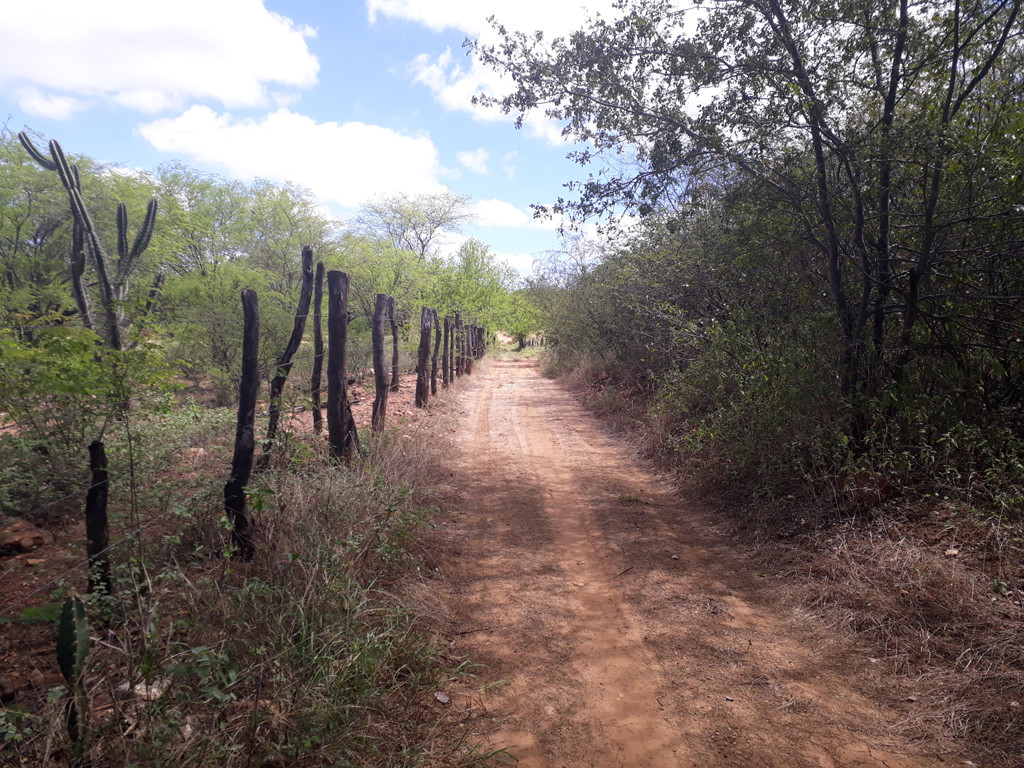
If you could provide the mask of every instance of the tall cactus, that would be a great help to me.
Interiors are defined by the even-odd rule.
[[[71,267],[73,291],[84,324],[90,328],[94,327],[90,302],[83,278],[87,254],[91,255],[97,271],[102,301],[107,318],[107,346],[119,350],[123,348],[125,318],[122,304],[128,293],[129,278],[136,260],[148,247],[154,228],[157,211],[157,198],[150,198],[143,223],[130,248],[128,244],[128,221],[127,208],[122,201],[117,204],[117,246],[118,258],[113,282],[108,271],[108,259],[84,202],[77,165],[68,163],[60,144],[55,139],[49,142],[50,158],[46,157],[34,144],[24,131],[17,135],[27,152],[43,168],[57,173],[68,194],[73,220]]]

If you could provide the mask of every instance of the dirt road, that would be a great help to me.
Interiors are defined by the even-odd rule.
[[[435,535],[437,578],[422,599],[442,607],[444,630],[457,650],[483,666],[478,671],[484,694],[455,696],[451,706],[467,711],[474,740],[492,748],[507,747],[523,766],[652,766],[792,768],[897,768],[946,765],[927,744],[911,744],[895,735],[913,703],[883,705],[877,671],[867,654],[778,604],[770,578],[720,535],[708,530],[669,486],[648,472],[559,386],[541,376],[532,360],[504,359],[481,368],[463,398],[461,447],[450,477],[458,499]]]

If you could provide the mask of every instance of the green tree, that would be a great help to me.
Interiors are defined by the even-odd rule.
[[[204,270],[240,256],[245,236],[244,224],[247,218],[242,212],[249,211],[247,190],[241,183],[213,175],[205,174],[178,162],[161,165],[154,176],[158,187],[163,214],[151,248],[159,255],[160,266],[171,272],[181,274]]]
[[[516,272],[503,263],[497,261],[487,246],[475,238],[464,241],[452,257],[437,262],[437,276],[432,295],[426,297],[426,301],[437,309],[441,316],[459,311],[468,319],[491,329],[506,325],[509,319],[510,297],[517,280]]]
[[[248,215],[243,217],[241,248],[250,264],[276,276],[272,284],[283,293],[290,293],[301,281],[301,248],[306,245],[313,248],[315,258],[325,259],[335,252],[335,223],[323,214],[309,191],[293,184],[278,185],[258,179],[248,190]]]
[[[551,40],[497,28],[503,40],[497,46],[474,45],[478,57],[514,80],[515,90],[502,99],[482,99],[519,118],[535,109],[564,122],[564,134],[584,144],[572,157],[584,165],[605,157],[609,166],[573,186],[577,197],[559,200],[553,209],[582,216],[626,210],[648,216],[667,209],[678,217],[691,215],[696,196],[709,176],[730,189],[743,185],[786,221],[818,255],[810,267],[829,296],[841,345],[837,367],[840,393],[851,400],[878,393],[891,378],[906,379],[909,368],[931,342],[951,286],[941,278],[952,272],[972,274],[959,287],[981,279],[975,254],[949,247],[988,219],[1002,217],[1001,243],[1020,235],[1021,215],[1005,207],[1007,184],[996,198],[976,193],[986,167],[1000,164],[1001,149],[985,142],[1018,123],[1021,80],[1012,74],[1019,58],[1019,2],[974,3],[942,2],[918,10],[904,0],[878,2],[716,1],[687,12],[668,0],[626,0],[617,19],[598,18],[568,38]],[[1001,290],[997,301],[980,305],[987,316],[1012,295]],[[958,342],[987,347],[993,340],[965,337]],[[863,417],[852,428],[863,433]]]
[[[455,233],[474,219],[469,207],[469,197],[449,192],[440,193],[412,196],[402,193],[378,198],[364,204],[354,222],[354,232],[384,240],[396,249],[410,251],[418,255],[421,260],[437,255],[437,238],[444,233]]]

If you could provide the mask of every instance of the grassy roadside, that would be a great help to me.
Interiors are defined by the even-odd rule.
[[[775,585],[777,596],[808,621],[854,638],[868,662],[869,674],[881,682],[893,707],[903,715],[897,726],[910,738],[926,741],[970,764],[1001,768],[1019,767],[1024,739],[1024,519],[926,486],[864,488],[841,483],[809,483],[783,495],[766,494],[730,476],[712,455],[684,456],[666,449],[667,433],[653,405],[653,393],[644,384],[606,366],[585,364],[556,370],[550,359],[542,358],[542,365],[610,426],[631,440],[660,470],[673,473],[685,499],[705,512],[709,523],[753,552]]]
[[[142,497],[133,514],[156,523],[116,561],[114,597],[87,597],[91,646],[83,679],[88,707],[78,744],[69,741],[65,720],[67,688],[59,684],[41,686],[0,712],[0,763],[13,766],[66,765],[285,766],[470,766],[487,760],[467,746],[444,705],[443,687],[466,671],[447,656],[389,588],[416,563],[409,550],[416,528],[430,518],[435,501],[430,486],[437,460],[448,444],[446,419],[438,408],[427,418],[406,418],[380,437],[363,432],[364,457],[351,468],[338,467],[327,456],[322,439],[296,430],[269,469],[253,479],[250,495],[258,527],[257,558],[246,564],[218,556],[227,541],[217,484],[203,481],[224,466],[220,441],[180,456],[172,471],[162,470],[163,487],[169,492],[192,484],[201,490],[169,505],[160,490]],[[56,625],[46,623],[33,629],[51,649]],[[12,636],[26,629],[20,618],[3,626]],[[59,600],[74,588],[70,582],[55,589],[49,599]]]

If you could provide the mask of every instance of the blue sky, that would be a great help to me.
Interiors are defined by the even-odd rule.
[[[472,196],[478,222],[466,229],[521,271],[528,271],[534,256],[558,247],[557,222],[534,222],[528,205],[552,201],[563,192],[563,183],[586,172],[568,161],[558,127],[537,114],[517,131],[509,117],[471,106],[470,97],[478,92],[500,93],[509,86],[465,55],[463,40],[493,35],[485,19],[492,14],[508,27],[554,35],[569,32],[594,12],[610,13],[611,0],[299,0],[183,0],[172,3],[145,3],[138,0],[45,0],[8,6],[0,30],[0,116],[13,131],[28,127],[61,142],[66,151],[145,170],[175,158],[201,169],[246,180],[256,176],[308,186],[323,205],[342,218],[352,215],[360,202],[381,194],[449,191]]]

